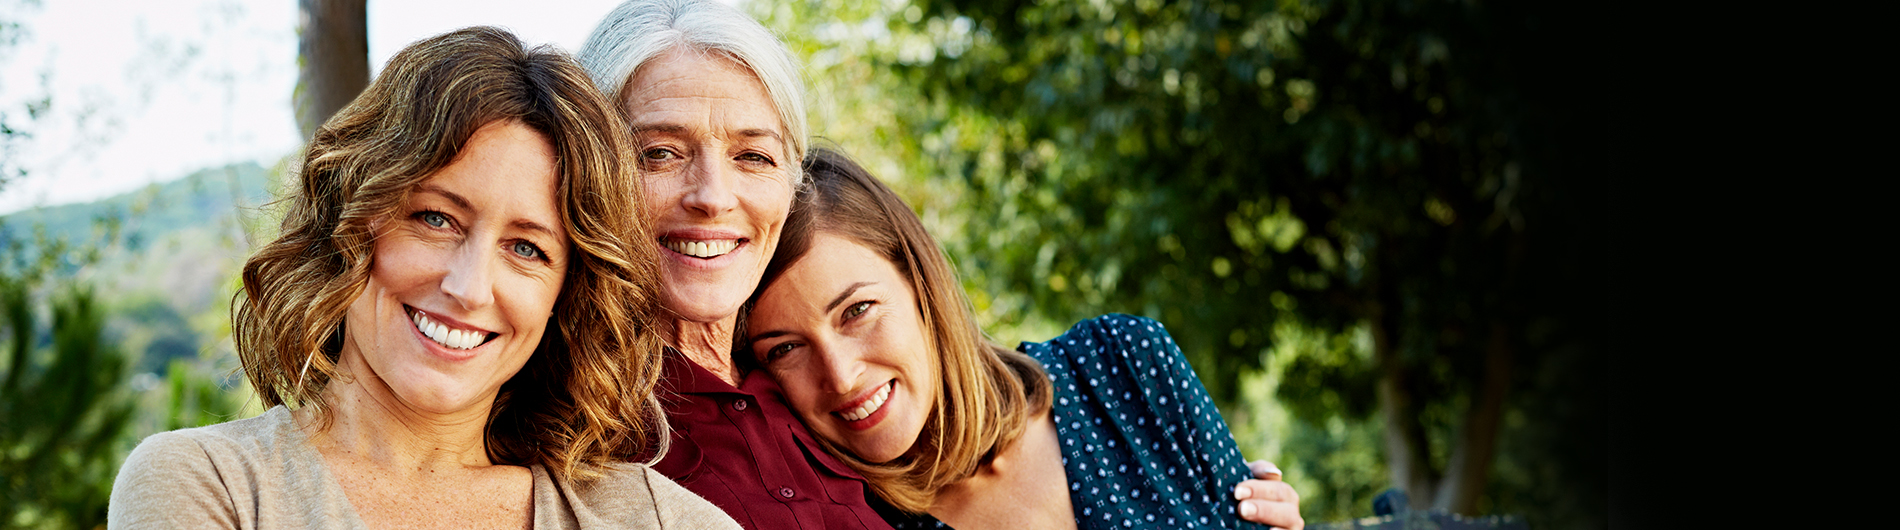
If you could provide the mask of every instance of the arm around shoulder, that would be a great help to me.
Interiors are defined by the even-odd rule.
[[[125,460],[114,482],[108,509],[108,528],[146,529],[151,528],[238,528],[235,509],[232,498],[211,458],[199,442],[187,435],[176,432],[154,434],[141,442]]]

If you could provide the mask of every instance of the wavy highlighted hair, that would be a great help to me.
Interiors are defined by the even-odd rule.
[[[942,376],[938,396],[916,444],[897,458],[883,464],[865,461],[821,437],[821,445],[865,477],[872,491],[895,507],[911,513],[925,513],[943,487],[974,475],[978,469],[1020,439],[1032,417],[1051,408],[1053,388],[1041,364],[1026,354],[994,344],[976,326],[970,304],[952,267],[939,245],[925,230],[917,215],[888,187],[846,156],[827,147],[813,148],[804,165],[808,180],[786,223],[779,245],[747,307],[751,307],[774,281],[809,252],[815,235],[822,232],[855,241],[888,259],[909,282],[918,302],[923,324],[936,353],[935,367]]]
[[[660,338],[651,326],[657,309],[658,261],[640,202],[640,183],[619,152],[630,141],[618,115],[569,56],[548,46],[528,50],[507,30],[475,26],[419,41],[400,51],[364,92],[319,128],[306,148],[296,184],[278,203],[286,211],[277,237],[245,261],[242,291],[234,297],[233,335],[246,375],[267,406],[312,407],[329,426],[324,390],[336,378],[348,307],[366,286],[373,258],[372,226],[395,216],[416,187],[456,159],[477,128],[499,121],[516,121],[538,132],[553,148],[558,180],[556,204],[573,252],[548,330],[527,364],[501,387],[486,429],[486,451],[495,463],[518,465],[540,464],[563,476],[586,480],[596,474],[581,464],[597,465],[664,451],[667,427],[654,391],[661,369]]]

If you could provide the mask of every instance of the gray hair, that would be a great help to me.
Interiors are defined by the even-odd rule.
[[[807,154],[809,136],[800,63],[785,45],[760,23],[734,8],[711,0],[627,0],[605,16],[580,48],[577,59],[599,89],[618,107],[624,103],[624,87],[641,66],[666,52],[681,48],[716,54],[732,60],[751,71],[761,81],[774,104],[787,133],[787,141],[796,159],[787,165],[794,171],[794,182],[803,184],[801,165]]]

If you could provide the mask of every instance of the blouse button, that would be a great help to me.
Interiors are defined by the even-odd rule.
[[[733,409],[737,411],[742,411],[747,410],[748,406],[747,402],[743,399],[736,399],[732,404]]]
[[[781,487],[778,492],[781,496],[788,499],[793,497],[795,493],[791,488],[787,487]]]

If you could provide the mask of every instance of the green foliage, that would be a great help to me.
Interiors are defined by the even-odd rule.
[[[29,301],[30,286],[11,277],[0,277],[0,311],[5,313],[0,333],[6,340],[4,365],[0,365],[0,506],[6,507],[7,518],[0,519],[0,528],[95,528],[104,524],[110,488],[123,454],[122,439],[136,412],[135,402],[122,388],[128,365],[118,350],[103,339],[104,318],[90,289],[72,288],[53,302],[49,338],[37,333],[35,308]]]
[[[1369,515],[1371,496],[1388,486],[1382,437],[1391,428],[1415,434],[1429,465],[1441,469],[1460,445],[1490,358],[1511,359],[1495,463],[1477,510],[1527,514],[1534,526],[1599,525],[1603,498],[1600,362],[1593,258],[1601,163],[1578,156],[1599,142],[1592,121],[1590,66],[1552,48],[1562,9],[1527,3],[1400,0],[1155,1],[915,0],[911,2],[773,3],[755,10],[811,60],[816,133],[836,137],[908,198],[956,259],[981,320],[1001,337],[1038,340],[1072,321],[1115,310],[1166,321],[1254,456],[1276,458],[1301,488],[1317,520]],[[1382,424],[1377,382],[1396,373],[1412,400],[1399,425]],[[1292,328],[1313,340],[1285,340]]]

